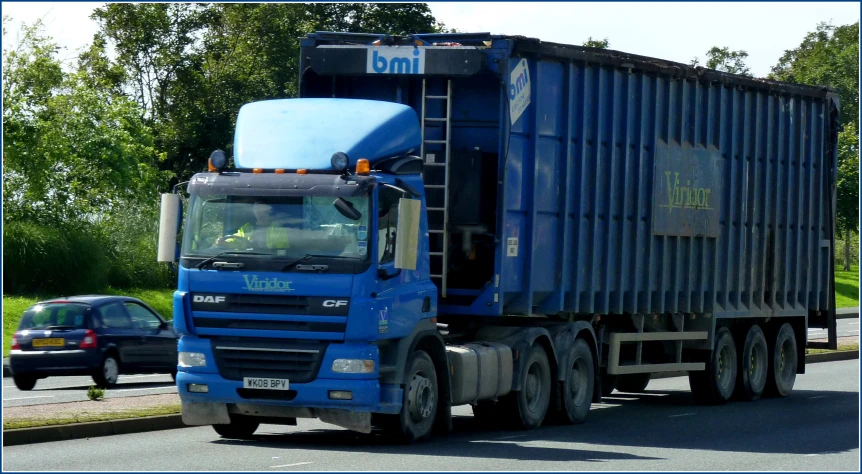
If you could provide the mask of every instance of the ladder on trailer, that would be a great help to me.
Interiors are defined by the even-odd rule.
[[[446,298],[447,292],[449,225],[449,188],[450,174],[449,161],[451,146],[451,123],[452,85],[451,80],[446,80],[446,95],[429,95],[428,79],[423,79],[422,88],[422,111],[421,132],[422,136],[421,155],[426,167],[443,169],[442,183],[439,173],[424,173],[426,206],[429,217],[429,254],[432,262],[431,269],[435,268],[434,261],[440,261],[440,273],[431,273],[431,279],[440,281],[441,297]],[[445,117],[429,117],[427,104],[429,100],[436,101],[445,101]],[[433,124],[431,128],[440,131],[440,138],[427,139],[428,124]],[[433,215],[442,213],[442,225],[439,219],[432,219]],[[442,199],[440,199],[440,190],[442,190]],[[428,190],[436,190],[432,194]],[[437,234],[441,238],[433,238]]]

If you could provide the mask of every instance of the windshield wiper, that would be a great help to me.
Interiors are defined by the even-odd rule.
[[[339,259],[360,260],[360,257],[344,256],[331,255],[313,254],[307,254],[302,257],[288,263],[281,269],[282,272],[287,270],[293,267],[298,264],[308,260],[312,258],[328,258]]]
[[[196,266],[197,269],[200,269],[207,264],[222,256],[229,255],[270,255],[266,253],[253,252],[235,251],[223,251],[198,263]]]

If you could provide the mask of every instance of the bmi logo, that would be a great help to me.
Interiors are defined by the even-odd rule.
[[[522,58],[517,64],[510,74],[510,81],[508,86],[510,115],[510,123],[514,124],[520,117],[530,104],[531,100],[531,84],[527,60]]]
[[[425,50],[417,47],[368,47],[366,74],[424,74],[425,70]]]
[[[252,291],[275,292],[290,292],[295,290],[291,286],[292,282],[273,278],[259,279],[257,275],[251,276],[243,275],[246,284],[245,289]]]

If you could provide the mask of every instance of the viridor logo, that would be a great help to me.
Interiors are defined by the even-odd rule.
[[[425,50],[417,47],[408,48],[388,47],[372,47],[368,49],[366,73],[373,74],[424,74],[425,62]]]
[[[259,279],[257,275],[251,276],[243,275],[246,285],[245,289],[251,291],[274,292],[290,292],[295,290],[291,286],[292,282],[278,279],[279,278],[271,278]]]

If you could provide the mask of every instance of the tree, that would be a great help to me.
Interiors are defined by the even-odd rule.
[[[838,231],[844,235],[845,244],[844,255],[844,270],[850,271],[850,240],[856,232],[858,236],[859,188],[858,164],[859,144],[859,21],[853,24],[838,26],[825,23],[818,24],[816,30],[806,35],[799,47],[786,51],[768,78],[795,83],[828,86],[836,89],[841,104],[840,121],[845,129],[839,134],[838,155],[838,191],[836,225]]]
[[[609,49],[609,41],[607,37],[601,40],[595,40],[590,36],[584,43],[583,41],[583,46],[586,47],[601,49]]]
[[[718,47],[713,46],[706,54],[707,61],[705,67],[710,69],[751,77],[750,68],[744,63],[749,54],[745,50],[732,51],[727,47]],[[690,64],[695,67],[700,66],[699,58],[695,57]]]
[[[106,212],[123,199],[148,193],[153,198],[159,176],[156,167],[158,159],[149,130],[141,120],[138,106],[124,96],[113,93],[110,85],[90,77],[86,70],[64,74],[56,57],[57,45],[44,34],[42,23],[38,22],[31,26],[23,26],[23,37],[13,50],[4,50],[3,116],[4,208],[6,220],[26,220],[52,224],[77,220]]]
[[[172,172],[181,180],[204,168],[209,153],[216,147],[231,151],[234,122],[239,109],[244,103],[266,99],[296,97],[298,90],[300,37],[314,31],[371,32],[394,34],[438,32],[445,30],[445,26],[434,18],[426,4],[332,3],[328,4],[274,3],[223,3],[219,4],[109,4],[95,11],[92,17],[101,25],[96,40],[102,38],[117,50],[118,62],[127,73],[123,87],[147,111],[146,118],[154,131],[156,148],[166,155],[162,168]]]

